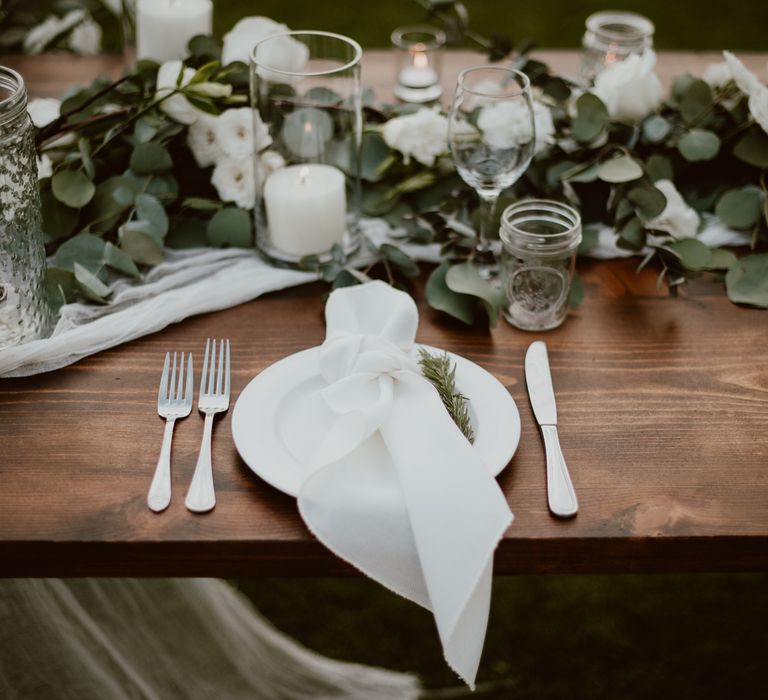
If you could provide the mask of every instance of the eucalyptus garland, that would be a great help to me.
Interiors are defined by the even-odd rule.
[[[679,76],[666,98],[654,93],[651,60],[639,57],[588,90],[552,73],[545,64],[517,52],[512,64],[528,74],[536,91],[537,154],[525,176],[500,203],[526,196],[566,199],[580,208],[586,226],[582,253],[595,246],[598,226],[613,227],[620,247],[644,255],[642,265],[655,264],[672,290],[691,277],[707,274],[723,279],[732,301],[768,308],[768,255],[763,253],[768,237],[766,170],[768,166],[767,88],[730,56],[718,80]],[[160,65],[144,60],[117,82],[99,78],[88,87],[69,90],[52,116],[36,118],[42,204],[50,263],[48,288],[56,305],[78,299],[101,303],[109,302],[111,280],[118,274],[136,277],[163,259],[163,247],[252,246],[252,202],[241,187],[247,166],[226,154],[227,139],[250,118],[247,65],[238,59],[222,64],[222,43],[208,36],[193,38],[186,61]],[[335,286],[354,284],[379,275],[403,286],[419,274],[419,266],[400,248],[400,243],[440,243],[443,261],[429,276],[426,299],[434,307],[470,324],[478,317],[495,323],[502,300],[498,291],[479,278],[472,261],[478,202],[453,169],[445,141],[446,117],[436,108],[381,104],[368,89],[364,96],[365,124],[362,155],[363,215],[387,219],[394,231],[391,243],[369,245],[368,268],[356,270],[337,249],[328,264],[311,257],[302,262]],[[727,227],[749,233],[751,250],[739,259],[732,251],[707,245],[696,237],[707,218],[716,216]],[[265,171],[280,166],[279,158],[253,134],[246,155]],[[641,88],[649,92],[639,112],[633,113],[626,94]],[[418,146],[404,145],[403,130],[408,132]],[[219,159],[205,148],[216,146],[225,154]]]

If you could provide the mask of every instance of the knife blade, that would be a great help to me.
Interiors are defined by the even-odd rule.
[[[578,512],[578,503],[567,466],[560,447],[557,429],[557,410],[546,345],[543,341],[535,341],[528,348],[525,359],[525,369],[526,383],[530,401],[534,414],[541,430],[546,452],[548,505],[551,512],[558,517],[572,517]]]

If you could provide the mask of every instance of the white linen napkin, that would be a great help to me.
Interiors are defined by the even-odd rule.
[[[327,334],[320,351],[318,371],[326,384],[285,411],[292,448],[314,467],[299,490],[299,510],[310,530],[333,552],[382,584],[433,612],[447,663],[473,688],[488,621],[494,549],[514,518],[497,483],[445,409],[435,388],[421,375],[414,353],[418,314],[412,298],[380,281],[333,291],[326,306]]]

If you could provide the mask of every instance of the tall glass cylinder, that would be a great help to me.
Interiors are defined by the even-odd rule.
[[[51,319],[51,313],[45,294],[46,262],[42,226],[42,214],[38,183],[34,133],[34,128],[27,112],[27,96],[23,78],[13,70],[0,66],[0,348],[25,342],[47,334]]]
[[[602,11],[590,15],[586,21],[586,29],[583,39],[583,50],[581,71],[582,79],[587,83],[591,83],[600,72],[609,66],[625,59],[634,54],[640,54],[653,47],[654,24],[644,16],[635,13],[623,11]]]
[[[359,246],[360,182],[360,155],[362,132],[360,65],[362,50],[358,43],[344,36],[318,31],[301,31],[272,36],[261,41],[254,47],[251,57],[251,102],[254,113],[254,137],[265,146],[255,155],[256,197],[254,211],[257,248],[273,263],[295,266],[304,256],[317,255],[322,260],[329,259],[334,248],[349,254]],[[269,136],[259,137],[266,127]]]

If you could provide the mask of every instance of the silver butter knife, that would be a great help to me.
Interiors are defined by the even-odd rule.
[[[557,411],[546,345],[543,341],[536,341],[529,346],[525,359],[525,371],[527,387],[531,405],[542,432],[546,452],[547,472],[547,489],[549,510],[555,515],[561,517],[572,517],[578,512],[578,502],[560,446],[557,430]]]

